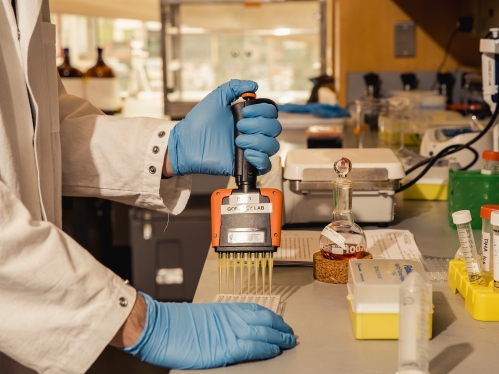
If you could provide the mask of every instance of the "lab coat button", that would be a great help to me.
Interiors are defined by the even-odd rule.
[[[157,169],[153,166],[151,166],[149,167],[149,171],[151,174],[155,174],[156,170]]]
[[[126,298],[122,297],[121,298],[120,296],[119,301],[120,306],[124,307],[128,306],[128,302]]]
[[[161,138],[163,138],[165,135],[166,134],[165,131],[161,131],[158,133],[158,137]]]
[[[155,154],[157,154],[160,150],[161,149],[157,146],[155,146],[152,148],[152,152]]]

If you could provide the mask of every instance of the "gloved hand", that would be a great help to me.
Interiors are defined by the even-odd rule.
[[[286,324],[281,317],[269,310],[256,304],[234,303],[219,304],[215,303],[197,304],[162,303],[154,300],[149,296],[141,293],[147,304],[147,316],[145,328],[135,345],[123,350],[153,365],[175,369],[200,369],[224,366],[244,361],[268,359],[278,355],[281,349],[288,349],[294,347],[296,343],[292,328]]]
[[[171,166],[175,175],[196,174],[226,175],[233,175],[234,151],[234,124],[230,106],[242,93],[249,91],[256,91],[259,87],[254,81],[232,80],[220,86],[212,92],[192,109],[183,120],[176,124],[169,137],[168,146],[168,154]],[[258,169],[260,174],[268,172],[271,168],[269,156],[274,155],[279,149],[279,144],[275,138],[281,131],[281,126],[277,119],[277,111],[274,105],[263,103],[243,108],[244,119],[238,121],[238,129],[245,134],[237,137],[236,144],[245,150],[244,154],[248,161]]]

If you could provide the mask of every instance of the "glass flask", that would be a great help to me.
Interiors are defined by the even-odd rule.
[[[350,159],[342,158],[334,163],[334,169],[338,176],[333,182],[333,197],[334,203],[333,218],[332,222],[325,227],[322,232],[319,240],[320,250],[324,258],[334,260],[348,260],[354,258],[363,258],[366,248],[366,239],[363,230],[354,222],[352,210],[352,194],[353,182],[346,177],[352,167]]]

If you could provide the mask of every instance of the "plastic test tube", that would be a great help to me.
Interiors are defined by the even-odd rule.
[[[428,361],[429,317],[430,307],[429,294],[430,290],[419,274],[415,272],[411,272],[401,285],[400,290],[399,333],[399,340],[398,374],[428,374],[428,370],[429,366]]]
[[[460,243],[463,254],[470,283],[481,285],[485,284],[481,273],[477,255],[477,251],[471,225],[471,214],[469,210],[462,210],[453,213],[452,216],[454,224],[456,224]]]
[[[495,211],[491,213],[491,223],[493,227],[493,258],[494,266],[493,270],[494,278],[494,291],[499,292],[499,211]]]

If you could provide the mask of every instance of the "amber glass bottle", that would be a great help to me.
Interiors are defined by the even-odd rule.
[[[81,97],[85,97],[84,80],[84,74],[79,70],[72,66],[70,62],[69,49],[65,47],[64,52],[64,60],[62,64],[57,67],[60,78],[63,85],[67,93],[72,95]]]
[[[64,48],[64,60],[62,64],[57,67],[58,71],[59,74],[61,78],[81,78],[83,77],[83,73],[79,70],[71,66],[69,54],[69,48]]]
[[[106,64],[103,59],[102,55],[103,49],[101,48],[97,48],[98,54],[98,56],[96,64],[92,67],[87,70],[86,75],[87,77],[104,78],[113,78],[116,76],[115,75],[112,69],[108,66]]]
[[[97,48],[98,56],[96,64],[88,70],[85,75],[86,79],[86,90],[87,98],[91,103],[99,108],[106,114],[113,114],[120,113],[122,108],[120,93],[120,88],[118,80],[114,72],[104,61],[102,56],[103,52],[103,48]]]

